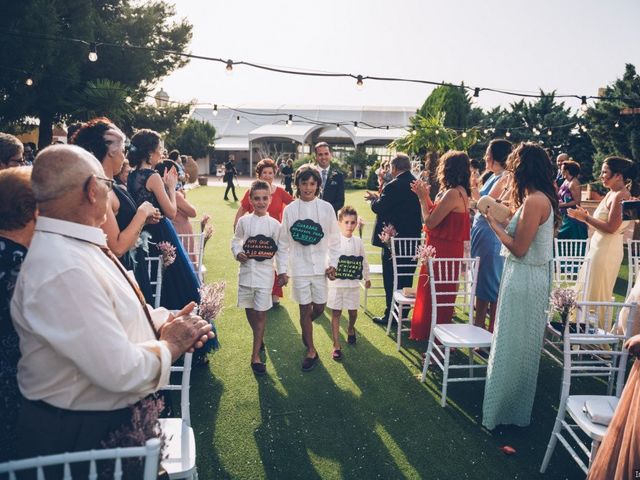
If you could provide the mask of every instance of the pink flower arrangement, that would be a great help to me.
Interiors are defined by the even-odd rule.
[[[207,225],[204,230],[204,242],[205,246],[208,241],[213,235],[215,231],[213,225]]]
[[[416,250],[416,254],[413,258],[418,261],[419,264],[427,265],[429,258],[436,258],[436,248],[431,245],[419,245]]]
[[[378,236],[382,243],[387,244],[385,245],[390,246],[392,239],[398,234],[395,228],[392,224],[388,224],[384,223],[381,232]]]
[[[157,246],[161,253],[163,269],[168,267],[175,262],[176,258],[176,247],[167,241],[158,242]]]
[[[200,301],[198,313],[202,318],[208,321],[212,321],[218,316],[223,307],[224,296],[226,284],[224,281],[201,285],[199,291],[201,299]]]
[[[560,288],[560,287],[553,290],[551,294],[551,301],[554,311],[558,312],[565,322],[570,312],[576,307],[576,291],[570,288]]]

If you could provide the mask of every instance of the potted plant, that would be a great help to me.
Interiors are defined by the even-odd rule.
[[[207,186],[208,182],[208,176],[206,175],[199,175],[198,178],[198,184],[201,186]]]

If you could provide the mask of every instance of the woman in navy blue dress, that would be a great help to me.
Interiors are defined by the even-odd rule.
[[[162,255],[156,245],[160,242],[168,242],[176,248],[176,260],[163,271],[161,305],[168,309],[176,310],[181,309],[191,301],[200,302],[199,290],[200,284],[189,258],[170,220],[176,216],[177,208],[175,188],[178,180],[177,169],[168,169],[162,178],[154,169],[156,164],[161,160],[164,146],[159,134],[151,130],[144,129],[139,131],[132,137],[128,155],[128,159],[132,168],[128,178],[128,191],[138,205],[148,201],[159,209],[164,216],[157,224],[145,226],[145,230],[151,235],[150,244],[150,256]]]
[[[101,226],[107,237],[107,244],[111,251],[116,255],[127,270],[133,271],[137,282],[147,302],[153,305],[153,294],[145,261],[148,251],[145,233],[140,234],[147,223],[157,223],[160,219],[160,211],[149,202],[143,202],[138,206],[122,185],[113,184],[113,190],[109,194],[109,201],[111,208],[107,210],[106,222]],[[125,159],[124,154],[125,136],[109,119],[102,117],[93,119],[83,124],[73,136],[71,142],[90,152],[101,162],[106,178],[113,179],[121,170]]]

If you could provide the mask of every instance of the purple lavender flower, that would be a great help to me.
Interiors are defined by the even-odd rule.
[[[176,258],[176,247],[166,241],[158,242],[157,246],[161,253],[162,259],[163,269],[168,267],[175,262]]]
[[[219,314],[223,307],[224,295],[226,285],[225,281],[221,281],[202,285],[199,290],[200,295],[199,314],[202,318],[208,321],[214,320]]]

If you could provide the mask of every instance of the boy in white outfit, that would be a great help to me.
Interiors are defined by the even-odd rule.
[[[240,263],[238,282],[238,307],[245,308],[247,318],[253,332],[253,344],[251,360],[251,368],[256,375],[264,375],[267,369],[260,357],[260,351],[265,347],[263,343],[267,312],[272,306],[272,298],[271,294],[274,275],[274,259],[277,255],[280,230],[280,223],[268,215],[267,211],[271,198],[270,186],[266,182],[258,180],[253,182],[250,188],[249,199],[254,209],[253,213],[245,215],[239,219],[231,244],[231,249],[234,256]]]
[[[332,327],[333,349],[332,358],[337,361],[341,361],[343,356],[339,339],[339,323],[343,308],[348,311],[349,321],[347,332],[348,343],[352,345],[356,343],[355,325],[360,301],[360,280],[365,280],[365,288],[370,288],[371,284],[369,278],[369,266],[361,238],[352,236],[358,224],[357,210],[350,206],[345,206],[338,213],[338,223],[341,231],[340,240],[340,254],[335,274],[329,276],[330,281],[329,285],[327,305],[332,311]]]
[[[339,232],[333,207],[329,203],[318,198],[321,186],[321,177],[316,168],[310,165],[302,165],[295,174],[295,182],[297,199],[285,208],[281,227],[278,247],[277,270],[281,286],[287,284],[290,275],[292,279],[292,298],[299,304],[302,339],[308,350],[302,364],[302,370],[306,372],[311,371],[318,363],[318,355],[313,342],[313,320],[322,314],[327,300],[327,275],[334,274],[339,254]]]

